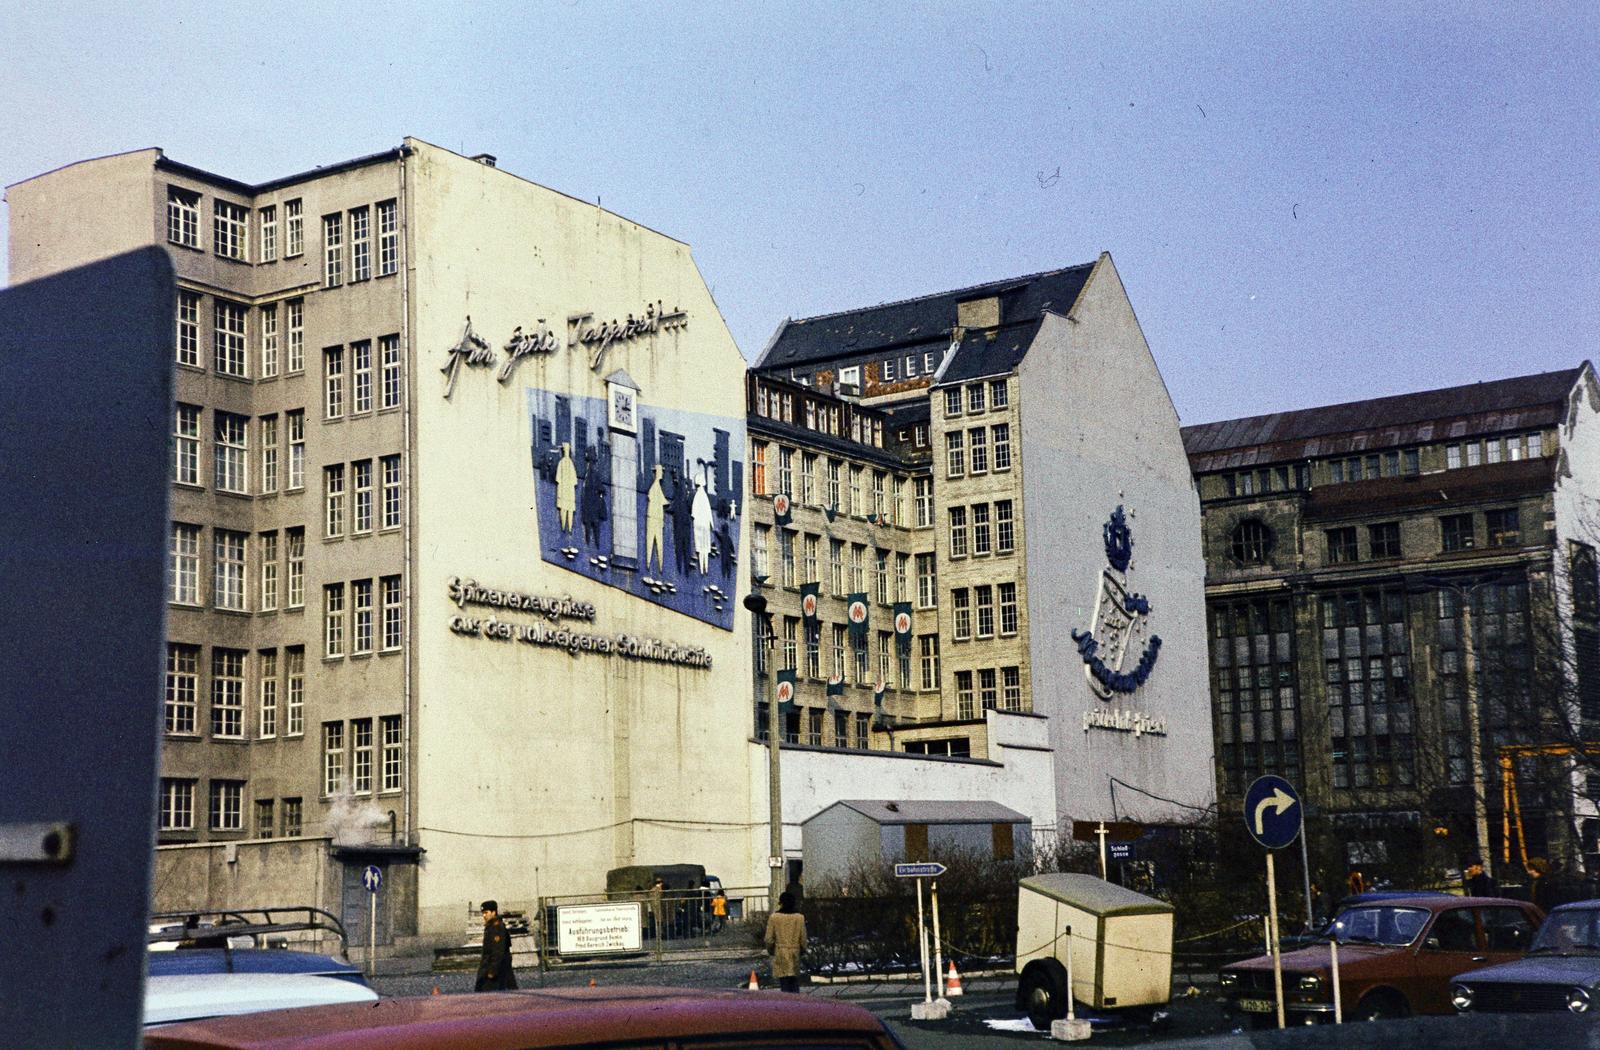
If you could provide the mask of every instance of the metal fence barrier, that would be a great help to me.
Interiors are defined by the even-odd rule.
[[[712,889],[619,892],[540,897],[528,920],[528,934],[535,941],[541,966],[553,967],[580,962],[589,965],[602,958],[666,960],[669,955],[711,951],[748,952],[758,947],[767,917],[769,886],[723,888],[724,903],[719,914]],[[567,906],[638,904],[638,950],[593,950],[561,942],[559,910]]]

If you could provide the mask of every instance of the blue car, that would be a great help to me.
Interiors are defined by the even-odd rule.
[[[320,909],[301,907],[237,912],[200,912],[153,915],[149,937],[148,970],[150,978],[210,974],[293,974],[328,977],[367,985],[361,970],[347,959],[343,927],[334,916]],[[288,948],[292,944],[320,948],[324,940],[337,944],[337,953]]]
[[[1460,975],[1452,984],[1452,1004],[1462,1013],[1556,1013],[1564,1010],[1577,1015],[1600,1013],[1600,900],[1587,900],[1559,906],[1548,913],[1524,959]]]

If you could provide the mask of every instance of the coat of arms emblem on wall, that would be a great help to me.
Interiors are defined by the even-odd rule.
[[[1156,662],[1162,639],[1149,631],[1150,600],[1128,588],[1128,573],[1132,560],[1133,540],[1123,507],[1119,505],[1102,528],[1107,565],[1101,572],[1099,591],[1091,629],[1086,631],[1072,630],[1071,635],[1084,662],[1086,676],[1092,690],[1102,699],[1109,700],[1116,694],[1131,694],[1146,681]],[[1135,652],[1139,655],[1131,668],[1126,669],[1130,654]]]

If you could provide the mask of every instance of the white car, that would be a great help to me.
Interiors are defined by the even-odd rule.
[[[349,980],[295,973],[204,973],[155,976],[146,980],[144,1023],[148,1026],[214,1017],[307,1006],[376,1001],[379,996],[368,986]]]

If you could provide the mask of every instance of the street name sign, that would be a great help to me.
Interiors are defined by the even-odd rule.
[[[1255,780],[1246,791],[1244,798],[1244,816],[1247,830],[1258,843],[1269,850],[1280,849],[1295,841],[1301,830],[1303,810],[1298,794],[1290,783],[1278,776],[1264,775]]]
[[[896,863],[894,875],[899,878],[915,878],[938,877],[944,874],[947,869],[944,865],[934,862],[927,863]]]

